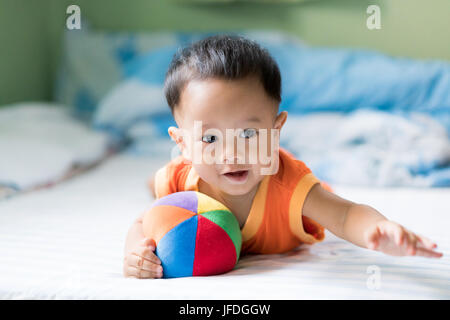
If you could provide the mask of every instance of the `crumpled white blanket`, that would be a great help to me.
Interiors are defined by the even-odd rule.
[[[73,169],[92,165],[104,157],[108,152],[108,144],[109,138],[103,133],[95,131],[75,118],[71,116],[70,111],[66,106],[48,103],[33,103],[11,104],[0,109],[0,189],[14,191],[22,191],[52,183],[61,178]],[[0,199],[2,195],[0,191]]]
[[[450,140],[445,128],[439,123],[430,117],[422,113],[412,113],[406,116],[386,112],[362,109],[349,114],[337,113],[315,113],[307,115],[289,115],[286,123],[281,132],[281,145],[285,147],[308,165],[315,175],[327,182],[359,186],[372,186],[385,187],[398,186],[435,187],[450,186]]]

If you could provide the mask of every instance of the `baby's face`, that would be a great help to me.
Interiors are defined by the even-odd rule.
[[[261,83],[254,76],[238,80],[209,79],[189,82],[180,95],[180,103],[175,109],[175,119],[180,128],[169,128],[171,135],[181,148],[184,156],[192,161],[192,165],[201,178],[207,183],[230,195],[241,195],[250,192],[263,178],[267,174],[274,174],[278,168],[278,134],[286,119],[287,112],[282,112],[277,117],[278,102],[267,96]]]

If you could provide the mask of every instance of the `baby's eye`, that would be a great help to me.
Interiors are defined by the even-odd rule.
[[[255,136],[257,132],[257,130],[253,128],[247,128],[242,131],[240,135],[241,138],[245,138],[247,139],[251,138]]]
[[[214,135],[206,135],[202,137],[202,141],[206,143],[212,143],[216,141],[217,141],[217,137]]]

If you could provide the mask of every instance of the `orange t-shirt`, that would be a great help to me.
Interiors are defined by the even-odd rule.
[[[322,183],[314,176],[309,168],[301,161],[296,159],[288,152],[280,147],[279,154],[280,158],[278,172],[272,175],[266,175],[261,182],[252,203],[248,217],[242,229],[242,244],[241,253],[261,253],[265,254],[286,252],[303,243],[311,244],[324,240],[324,228],[312,219],[302,215],[302,210],[307,194],[316,183],[320,183],[325,188],[332,191],[326,183]],[[157,199],[172,193],[183,191],[198,191],[198,183],[200,178],[189,161],[179,156],[157,171],[154,182],[154,188]]]

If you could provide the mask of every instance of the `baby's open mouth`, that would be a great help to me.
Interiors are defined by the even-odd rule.
[[[234,182],[245,182],[248,176],[248,170],[242,170],[238,171],[230,172],[224,174],[224,176],[228,178],[229,181]]]

